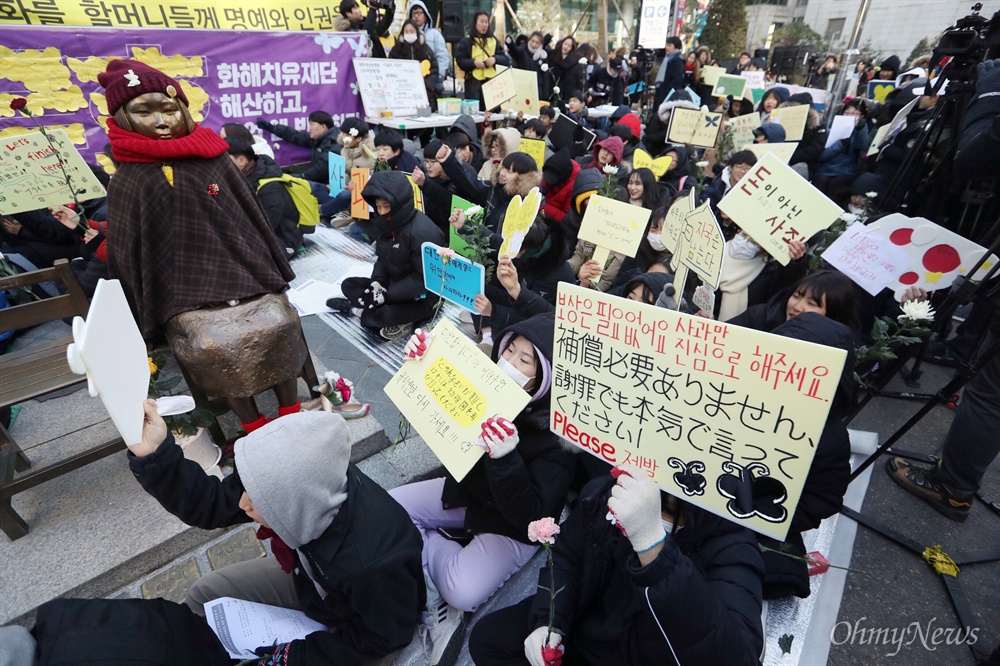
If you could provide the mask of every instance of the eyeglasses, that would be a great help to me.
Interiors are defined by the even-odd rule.
[[[736,164],[730,166],[730,170],[734,172],[745,172],[750,170],[750,165],[744,164]]]

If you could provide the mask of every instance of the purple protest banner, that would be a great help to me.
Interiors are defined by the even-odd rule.
[[[338,126],[347,117],[361,115],[362,107],[351,58],[368,55],[369,41],[365,33],[261,32],[170,29],[21,28],[4,27],[0,61],[0,141],[35,129],[32,120],[9,108],[12,97],[27,97],[29,110],[47,127],[63,127],[86,160],[110,167],[111,162],[102,152],[108,142],[105,130],[108,115],[103,90],[96,80],[111,58],[137,59],[176,78],[189,100],[191,113],[197,122],[217,132],[224,123],[239,122],[271,143],[278,164],[291,164],[310,160],[308,149],[289,144],[255,127],[257,117],[307,131],[309,114],[320,109],[329,112]]]

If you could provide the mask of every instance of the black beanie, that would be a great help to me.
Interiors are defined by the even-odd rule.
[[[568,149],[564,148],[558,151],[551,157],[546,160],[542,169],[542,177],[544,182],[550,186],[565,182],[572,175],[572,160]]]

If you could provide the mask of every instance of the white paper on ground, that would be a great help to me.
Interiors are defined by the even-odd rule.
[[[184,395],[166,396],[156,399],[157,405],[157,413],[161,416],[171,416],[186,413],[192,411],[196,406],[193,397]]]
[[[852,136],[856,125],[855,118],[848,116],[839,115],[834,118],[828,134],[825,146],[827,149],[836,142],[848,138]]]
[[[223,597],[204,604],[206,620],[233,659],[249,659],[258,656],[253,652],[257,648],[299,640],[316,631],[327,631],[326,627],[308,617],[301,611],[241,600],[229,597]]]
[[[344,296],[341,287],[344,280],[350,277],[370,277],[374,266],[370,263],[357,261],[334,283],[330,283],[311,279],[294,288],[290,288],[286,293],[290,303],[297,311],[300,317],[315,314],[333,312],[330,308],[326,306],[326,301],[331,298],[339,298]]]

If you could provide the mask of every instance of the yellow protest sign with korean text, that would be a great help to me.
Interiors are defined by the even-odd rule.
[[[649,209],[644,208],[599,195],[593,195],[590,199],[580,229],[578,238],[592,243],[599,247],[630,257],[634,257],[645,231],[651,213]]]
[[[788,243],[793,240],[805,241],[817,232],[832,225],[844,211],[772,153],[766,153],[726,195],[717,206],[758,244],[785,266],[790,260]]]
[[[543,166],[545,155],[546,145],[544,139],[534,139],[523,137],[519,139],[519,145],[518,150],[527,154],[534,158],[536,163],[539,168]]]
[[[385,387],[385,393],[440,460],[451,476],[460,482],[482,456],[485,451],[473,443],[482,431],[480,425],[484,420],[498,414],[512,421],[528,403],[530,396],[493,363],[472,341],[447,320],[442,320],[432,331],[433,336],[424,357],[418,361],[406,361]]]
[[[732,146],[742,146],[754,142],[753,130],[757,129],[760,125],[760,118],[758,113],[751,113],[731,118],[725,120],[725,131],[732,131]]]
[[[558,436],[613,465],[629,463],[646,470],[664,491],[762,534],[784,541],[844,367],[846,351],[697,317],[560,282],[557,298],[550,427]]]
[[[810,105],[804,104],[794,106],[778,108],[773,110],[770,116],[770,121],[781,125],[785,130],[787,142],[796,142],[801,140],[802,138],[810,109]]]
[[[351,193],[351,217],[365,220],[369,219],[369,206],[366,200],[362,196],[362,192],[369,179],[369,170],[366,168],[352,168],[351,173],[351,182],[353,186]]]
[[[725,249],[725,240],[708,201],[706,201],[685,217],[685,224],[679,251],[681,264],[694,272],[713,288],[718,288]]]

